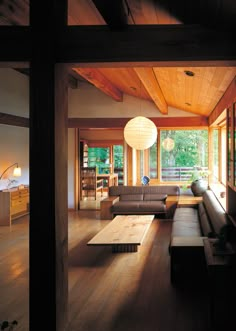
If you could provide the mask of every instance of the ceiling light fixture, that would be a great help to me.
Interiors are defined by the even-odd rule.
[[[143,116],[136,116],[127,122],[124,129],[124,138],[127,144],[131,147],[137,150],[144,150],[149,148],[155,143],[157,136],[157,129],[155,124],[149,119]],[[141,79],[140,81],[140,114],[141,112]]]
[[[187,76],[192,77],[196,74],[195,73],[191,71],[187,70],[184,71],[184,72]]]
[[[145,117],[141,116],[138,116],[128,121],[124,129],[124,138],[128,145],[137,150],[144,150],[150,147],[155,143],[157,136],[157,129],[155,124],[149,119]]]

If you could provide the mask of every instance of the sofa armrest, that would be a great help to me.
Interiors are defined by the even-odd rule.
[[[119,196],[109,196],[100,202],[100,215],[101,219],[108,220],[112,220],[113,216],[113,214],[111,212],[111,206],[117,202],[119,201]]]
[[[174,196],[168,195],[166,201],[167,218],[168,218],[172,219],[174,215],[175,210],[177,207],[179,199],[179,196],[178,195]]]

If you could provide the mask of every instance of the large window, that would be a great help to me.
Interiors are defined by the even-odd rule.
[[[161,130],[161,135],[160,139],[161,145],[161,181],[185,181],[189,180],[194,169],[202,169],[206,170],[208,167],[208,130]]]

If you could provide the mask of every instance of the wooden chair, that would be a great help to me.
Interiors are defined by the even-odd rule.
[[[101,196],[103,196],[103,179],[97,179],[96,171],[96,167],[81,167],[80,180],[81,195],[81,199],[83,198],[84,194],[88,197],[90,192],[95,199],[96,201],[96,197],[97,191],[101,191]]]

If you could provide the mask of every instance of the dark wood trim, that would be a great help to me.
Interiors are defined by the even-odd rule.
[[[79,66],[83,63],[91,67],[97,62],[100,66],[105,63],[111,65],[124,65],[124,61],[126,66],[182,66],[195,65],[208,66],[236,65],[236,45],[234,41],[234,35],[230,33],[222,28],[217,30],[197,25],[173,25],[129,26],[123,31],[110,31],[108,26],[67,26],[61,33],[55,54],[57,57],[56,61],[60,62],[73,63],[73,67]]]
[[[68,118],[68,128],[108,128],[112,129],[118,128],[123,129],[130,118]],[[163,117],[150,118],[156,125],[158,127],[194,127],[192,126],[199,127],[208,126],[208,119],[203,116],[194,116],[192,117],[171,117],[167,118]]]
[[[1,26],[0,29],[1,51],[0,54],[0,61],[15,62],[21,62],[29,61],[31,56],[31,32],[29,26]],[[17,67],[17,64],[15,63],[13,67]]]
[[[14,126],[23,127],[29,127],[29,119],[27,118],[22,117],[8,114],[4,113],[0,113],[0,124],[10,125]]]
[[[62,24],[57,31],[57,38],[54,39],[55,45],[56,62],[61,63],[71,63],[75,67],[84,64],[91,67],[99,65],[104,66],[150,66],[213,66],[236,65],[236,46],[233,34],[223,28],[214,29],[197,25],[165,25],[135,26],[129,25],[125,30],[115,31],[111,30],[106,26],[66,26]],[[1,46],[0,61],[29,61],[32,57],[32,51],[31,44],[38,31],[33,31],[31,27],[23,26],[10,26],[12,27],[1,26],[0,33]],[[49,28],[52,30],[52,22]]]

